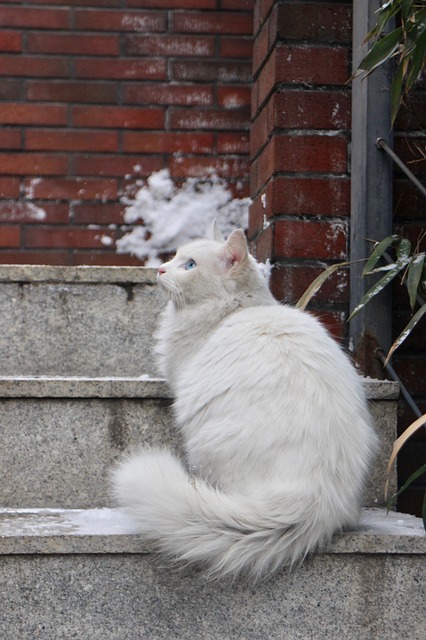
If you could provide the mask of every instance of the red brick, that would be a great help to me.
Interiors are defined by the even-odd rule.
[[[16,150],[21,148],[21,130],[13,128],[10,129],[4,128],[0,130],[0,149]]]
[[[336,129],[340,130],[350,128],[350,118],[351,98],[349,92],[337,91],[286,91],[274,95],[273,100],[275,126],[281,128]]]
[[[8,79],[2,78],[2,81],[0,83],[0,101],[9,100],[19,101],[22,96],[22,88],[23,82],[22,80]]]
[[[75,60],[75,73],[77,78],[111,79],[154,80],[165,80],[167,71],[165,59],[137,59],[93,58],[83,58]]]
[[[394,188],[393,203],[394,201],[394,216],[396,220],[413,219],[424,219],[425,215],[424,197],[415,185],[408,179],[395,179],[393,184]]]
[[[213,87],[202,85],[178,85],[155,83],[145,83],[141,84],[134,84],[124,85],[124,103],[149,104],[180,105],[184,106],[197,105],[208,106],[213,104]]]
[[[276,6],[273,12],[273,18],[270,17],[257,34],[253,42],[253,53],[252,58],[253,74],[256,79],[260,67],[264,64],[273,46],[275,46],[276,40],[271,36],[272,26],[271,26],[274,19],[276,24]]]
[[[89,131],[44,129],[28,129],[25,134],[25,147],[30,150],[75,151],[96,151],[101,152],[116,151],[118,148],[118,133],[110,131]]]
[[[41,32],[39,33],[27,33],[27,53],[56,54],[73,54],[82,55],[86,54],[95,56],[98,55],[118,55],[119,51],[119,45],[118,36],[93,34],[88,35],[66,34],[56,34]]]
[[[219,57],[226,58],[232,58],[251,59],[252,58],[253,42],[252,38],[236,37],[221,37],[219,40]]]
[[[0,51],[5,52],[11,53],[22,52],[22,33],[15,31],[3,31],[1,36],[0,43]]]
[[[237,10],[248,11],[252,12],[255,4],[255,0],[220,0],[220,8],[223,10]]]
[[[43,178],[34,180],[25,179],[25,188],[27,197],[51,200],[97,200],[101,201],[116,200],[118,195],[117,190],[117,184],[116,180],[110,179],[56,178]]]
[[[110,252],[105,251],[101,253],[96,251],[80,252],[74,251],[72,255],[72,263],[76,265],[86,265],[109,266],[139,266],[143,265],[143,262],[134,256],[126,254],[119,254],[114,250]]]
[[[119,203],[105,203],[93,204],[85,203],[83,204],[73,205],[73,215],[72,219],[75,224],[123,224],[123,215],[125,207]]]
[[[277,0],[261,0],[255,3],[254,12],[254,33],[256,33],[263,24],[268,17],[271,10],[274,6]]]
[[[75,157],[73,161],[74,173],[81,176],[112,176],[121,177],[127,174],[132,174],[136,165],[140,167],[139,174],[145,176],[149,176],[152,172],[160,170],[164,167],[164,160],[160,157],[152,157],[105,155],[86,155]]]
[[[231,159],[226,157],[224,158],[208,156],[209,157],[200,157],[190,158],[186,157],[180,158],[170,158],[168,164],[171,175],[176,178],[197,177],[205,177],[213,171],[221,177],[231,180],[236,179],[240,179],[246,176],[248,167],[248,160],[246,161],[242,158]]]
[[[105,11],[96,9],[77,9],[75,12],[75,25],[76,29],[96,31],[106,31],[127,32],[131,31],[142,32],[162,32],[166,30],[167,24],[167,14],[163,12],[130,11],[126,10],[109,10]]]
[[[9,28],[12,27],[38,28],[47,29],[67,29],[70,25],[70,10],[67,8],[50,8],[46,9],[23,7],[6,7],[2,6],[0,13],[0,26]]]
[[[220,12],[195,12],[174,12],[172,20],[172,30],[176,32],[191,33],[235,34],[248,35],[252,35],[252,19],[250,14],[233,13],[228,11]]]
[[[344,340],[347,330],[347,316],[344,312],[319,310],[310,308],[309,312],[317,318],[325,327],[336,340],[340,343]]]
[[[400,108],[395,123],[395,131],[418,131],[422,129],[422,125],[426,120],[426,95],[424,91],[417,91],[415,90],[410,92],[409,96],[405,99],[405,103]]]
[[[346,242],[347,238],[347,229],[344,222],[289,220],[280,220],[275,223],[273,257],[324,259],[345,259],[347,252]]]
[[[348,4],[307,2],[278,4],[277,23],[277,34],[280,39],[311,41],[318,43],[323,42],[329,42],[350,43],[352,35],[352,7]]]
[[[217,150],[219,154],[240,154],[244,155],[249,153],[249,133],[219,133],[217,136]]]
[[[132,129],[161,129],[164,125],[164,110],[159,108],[142,108],[120,107],[94,107],[96,106],[82,107],[77,106],[72,108],[72,117],[73,125],[79,127],[96,127]]]
[[[0,225],[0,247],[7,247],[12,248],[20,246],[20,230],[19,226],[6,226]]]
[[[241,83],[250,82],[252,77],[251,68],[251,64],[241,61],[235,62],[220,61],[190,61],[180,62],[182,61],[171,62],[170,66],[171,70],[171,80],[180,81],[199,82],[203,81],[212,82],[235,83]]]
[[[240,87],[226,86],[218,87],[218,96],[217,98],[219,106],[230,109],[246,107],[250,107],[251,101],[251,89],[247,86]]]
[[[0,253],[0,264],[26,264],[49,265],[64,265],[71,264],[69,260],[69,254],[64,251],[48,251],[44,250],[36,251],[28,251],[24,250],[16,251],[6,251],[2,250]]]
[[[343,85],[348,80],[350,73],[348,63],[348,50],[341,47],[333,47],[285,46],[281,45],[275,48],[265,66],[260,73],[256,86],[254,101],[257,109],[278,83],[297,84]]]
[[[76,102],[81,103],[113,103],[117,101],[118,89],[118,85],[113,82],[96,82],[88,81],[84,82],[64,81],[50,81],[48,82],[35,80],[27,82],[27,100],[34,101],[63,102],[68,103]]]
[[[397,350],[393,358],[394,362],[394,366],[403,383],[409,389],[410,393],[423,395],[426,387],[426,370],[424,366],[424,358],[423,354],[416,355],[403,355]]]
[[[180,10],[185,9],[216,9],[216,0],[144,0],[143,4],[144,8],[163,9],[176,9]],[[127,0],[126,4],[130,7],[140,7],[140,0]]]
[[[26,223],[37,224],[65,224],[69,222],[68,210],[68,206],[59,204],[31,202],[23,200],[0,201],[0,222],[5,222],[22,224]],[[40,210],[44,212],[44,216],[39,216]]]
[[[180,133],[158,132],[153,133],[125,132],[123,135],[123,144],[122,148],[124,152],[157,153],[174,153],[178,152],[185,153],[204,154],[213,152],[213,133],[196,134],[190,133]]]
[[[68,160],[66,156],[56,154],[28,153],[16,152],[14,153],[0,153],[0,164],[3,175],[61,175],[66,173],[68,168]]]
[[[301,265],[293,266],[284,264],[282,265],[276,264],[271,272],[271,287],[274,291],[274,295],[281,301],[287,303],[295,303],[303,294],[315,279],[318,276],[324,271],[325,267],[318,267]],[[349,274],[348,269],[340,269],[327,279],[312,299],[312,304],[325,303],[332,303],[347,304],[349,300]]]
[[[123,38],[124,55],[136,55],[165,56],[169,57],[180,56],[193,56],[197,57],[214,56],[215,48],[214,37],[179,36],[163,35],[150,36],[140,35],[128,35]]]
[[[7,124],[36,125],[67,125],[67,108],[64,106],[42,105],[44,106],[12,103],[5,103],[0,106],[0,124]]]
[[[45,227],[41,228],[31,227],[25,228],[25,246],[28,248],[34,248],[38,247],[55,249],[72,248],[102,248],[105,246],[102,241],[102,236],[107,236],[113,238],[115,234],[110,230],[106,231],[90,229],[60,229],[53,227]]]
[[[0,177],[0,197],[5,198],[19,198],[20,181],[18,178]]]
[[[43,57],[35,57],[23,55],[15,56],[10,55],[0,56],[0,74],[3,76],[22,77],[44,77],[48,78],[53,77],[55,78],[68,77],[70,70],[69,60],[63,58]]]
[[[248,130],[250,121],[248,109],[223,110],[217,109],[207,109],[201,110],[172,108],[170,111],[170,129],[210,129],[222,131],[225,130]]]

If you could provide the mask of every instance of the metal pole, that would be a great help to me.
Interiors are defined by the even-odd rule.
[[[392,233],[392,161],[387,155],[379,152],[375,142],[381,137],[387,144],[392,144],[389,91],[391,79],[389,70],[379,67],[369,76],[362,79],[358,77],[353,80],[352,89],[351,215],[350,261],[359,261],[368,257],[371,251],[371,240],[379,241]],[[388,350],[391,343],[391,307],[390,292],[385,290],[371,301],[349,324],[350,346],[363,372],[368,375],[383,377],[383,371],[374,354],[377,347]],[[380,6],[380,0],[358,0],[352,4],[354,8],[353,27],[353,69],[357,69],[368,48],[366,44],[362,45],[366,35],[375,23],[375,12]],[[356,306],[372,282],[361,277],[363,262],[356,262],[351,266],[350,283],[350,310]]]

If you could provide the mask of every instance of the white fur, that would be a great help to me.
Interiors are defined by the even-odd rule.
[[[179,250],[174,259],[160,267],[158,280],[171,297],[158,336],[159,364],[175,396],[176,420],[185,440],[189,473],[170,452],[149,449],[121,464],[115,471],[113,480],[116,497],[137,521],[141,532],[169,557],[190,563],[202,562],[212,576],[247,574],[255,580],[304,558],[307,554],[327,542],[334,532],[357,521],[364,482],[376,441],[368,414],[361,381],[346,356],[318,321],[308,314],[276,302],[268,291],[254,259],[249,256],[243,233],[236,230],[225,243],[219,239],[195,241]],[[185,268],[189,259],[196,260],[194,268]]]

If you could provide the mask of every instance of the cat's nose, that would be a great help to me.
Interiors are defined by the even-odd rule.
[[[158,275],[161,275],[165,273],[166,272],[163,266],[160,266],[157,271]]]

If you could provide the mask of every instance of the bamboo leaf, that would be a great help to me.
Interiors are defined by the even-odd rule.
[[[392,235],[387,237],[380,242],[376,245],[367,262],[363,270],[362,275],[366,275],[375,265],[392,243],[400,239],[400,236],[396,235]]]
[[[397,248],[397,257],[398,261],[402,261],[407,260],[410,258],[411,248],[411,242],[406,238],[401,237],[398,243]]]
[[[403,492],[418,478],[425,474],[426,474],[426,464],[422,466],[413,473],[412,473],[399,490],[389,497],[386,507],[388,511],[389,511],[397,497]]]
[[[387,355],[384,365],[386,365],[392,356],[394,352],[405,340],[410,334],[414,328],[425,314],[426,312],[426,304],[423,304],[418,310],[392,345]]]
[[[392,453],[388,462],[387,471],[387,477],[385,487],[385,499],[386,499],[388,490],[390,473],[395,459],[400,450],[407,440],[420,428],[426,423],[426,414],[424,414],[412,423],[394,443]]]
[[[392,82],[390,90],[391,102],[391,122],[393,126],[398,111],[401,104],[401,98],[403,90],[404,64],[400,62],[397,69]]]
[[[385,36],[374,43],[358,67],[369,75],[376,68],[391,57],[399,46],[400,40],[402,33],[402,28],[398,26],[398,28],[385,35]]]
[[[372,298],[383,290],[396,276],[406,265],[406,262],[402,262],[398,261],[394,265],[377,283],[370,288],[352,312],[348,320],[351,320]]]
[[[338,269],[349,265],[349,262],[342,262],[330,266],[321,273],[309,286],[300,298],[296,304],[296,308],[304,310],[311,299],[317,292],[321,287],[326,280]]]
[[[412,311],[414,311],[418,289],[421,279],[425,262],[426,253],[421,253],[414,257],[410,264],[408,269],[407,282],[407,287],[409,296],[410,304]]]
[[[416,81],[421,71],[425,64],[426,52],[426,28],[419,37],[416,43],[411,56],[411,62],[409,71],[407,75],[406,82],[405,93],[407,93],[411,88]]]

